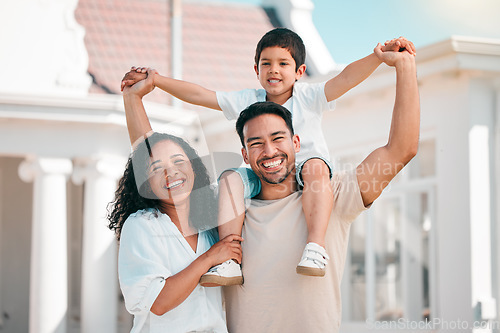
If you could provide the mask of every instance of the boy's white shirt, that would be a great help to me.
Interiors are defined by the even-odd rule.
[[[335,107],[335,101],[327,102],[324,90],[326,82],[320,83],[295,83],[293,90],[292,97],[283,104],[292,114],[292,120],[295,133],[299,135],[301,146],[300,152],[296,154],[296,162],[304,161],[312,157],[322,157],[330,161],[328,148],[322,130],[322,115],[324,111],[332,111]],[[229,120],[237,119],[241,112],[253,103],[266,101],[266,91],[263,89],[245,89],[245,90],[229,92],[216,92],[217,101],[225,116]]]

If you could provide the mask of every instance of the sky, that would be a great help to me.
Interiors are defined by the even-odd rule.
[[[414,42],[418,52],[418,48],[443,41],[454,35],[500,39],[500,0],[343,0],[312,0],[314,4],[313,19],[315,25],[336,62],[340,64],[347,64],[371,53],[377,42],[382,42],[395,37],[403,36]],[[261,0],[217,0],[217,2],[229,2],[261,4]]]

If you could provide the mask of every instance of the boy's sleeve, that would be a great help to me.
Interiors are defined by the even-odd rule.
[[[237,119],[240,113],[249,106],[254,103],[258,101],[258,90],[252,89],[246,89],[246,90],[227,92],[216,92],[217,100],[218,103],[225,116],[228,120],[232,120]]]
[[[302,105],[306,106],[308,110],[321,115],[324,111],[331,111],[335,109],[336,104],[335,100],[327,102],[326,96],[324,91],[326,82],[322,82],[320,83],[296,83],[294,89],[294,94],[295,98],[300,99]]]
[[[154,302],[163,288],[166,279],[172,275],[169,269],[161,264],[163,262],[159,256],[167,256],[167,253],[158,253],[158,249],[153,248],[155,243],[147,229],[146,223],[150,222],[139,216],[132,215],[126,221],[122,230],[120,243],[119,258],[119,279],[127,310],[132,314],[136,314],[149,312]]]

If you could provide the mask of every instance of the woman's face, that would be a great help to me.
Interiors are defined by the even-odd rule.
[[[183,202],[188,199],[192,191],[195,177],[190,160],[182,148],[176,143],[170,140],[167,140],[156,143],[152,148],[152,154],[150,162],[147,169],[151,188],[155,195],[162,201],[168,204],[178,204]]]

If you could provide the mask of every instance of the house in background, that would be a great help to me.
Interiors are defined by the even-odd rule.
[[[322,81],[334,76],[341,68],[332,60],[311,21],[311,1],[265,0],[263,6],[182,2],[180,17],[171,1],[34,0],[0,4],[2,32],[0,39],[4,79],[0,83],[0,333],[35,332],[129,332],[132,318],[124,309],[116,277],[116,240],[106,226],[105,215],[130,150],[119,86],[120,79],[131,65],[152,66],[163,74],[189,80],[216,90],[233,90],[259,86],[253,71],[253,54],[259,37],[275,26],[286,26],[298,32],[307,44],[307,81]],[[500,41],[477,38],[456,37],[418,50],[417,61],[422,109],[422,128],[419,154],[366,213],[353,223],[343,283],[343,307],[342,332],[366,332],[371,327],[383,332],[472,331],[474,323],[484,325],[482,332],[498,332],[500,259],[498,246],[500,206]],[[371,150],[386,143],[394,97],[395,72],[383,64],[370,78],[337,101],[337,110],[324,116],[324,132],[338,169],[356,166]],[[220,152],[239,152],[239,142],[232,125],[220,114],[173,101],[165,93],[155,92],[146,98],[146,107],[154,129],[185,137],[204,155]]]

